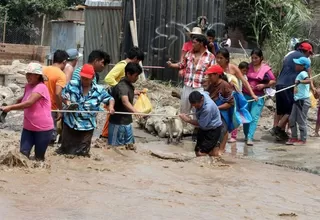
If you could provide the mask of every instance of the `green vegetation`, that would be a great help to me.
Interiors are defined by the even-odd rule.
[[[302,0],[229,0],[228,3],[227,17],[231,16],[227,22],[228,27],[238,27],[243,30],[249,41],[256,42],[256,45],[264,50],[265,57],[273,69],[275,73],[279,73],[281,69],[283,57],[290,51],[290,41],[293,36],[300,39],[307,39],[308,37],[305,33],[309,32],[301,27],[308,27],[311,20],[311,12],[307,5]]]
[[[4,16],[7,11],[7,19],[6,21],[7,31],[6,35],[8,40],[10,39],[14,39],[14,43],[32,43],[33,35],[38,34],[40,30],[37,30],[34,26],[35,21],[45,15],[51,19],[55,19],[59,18],[62,14],[66,7],[85,2],[85,0],[1,0],[0,4],[1,24],[4,20]],[[15,36],[19,36],[19,40],[15,39]]]

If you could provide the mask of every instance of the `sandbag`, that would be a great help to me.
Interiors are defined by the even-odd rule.
[[[134,108],[138,111],[142,113],[146,113],[147,114],[151,112],[152,110],[152,105],[149,99],[145,93],[141,93],[137,99],[134,105]]]

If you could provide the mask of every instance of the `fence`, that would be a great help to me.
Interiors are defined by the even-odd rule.
[[[185,28],[192,29],[198,22],[197,17],[206,15],[208,23],[208,29],[215,29],[217,35],[221,37],[224,27],[226,4],[226,0],[190,0],[186,1],[176,0],[136,0],[137,23],[139,47],[146,53],[146,58],[143,65],[150,65],[165,66],[169,57],[179,62],[182,45],[187,39],[185,35]],[[132,0],[124,0],[124,18],[123,27],[124,37],[122,43],[122,54],[129,50],[132,44],[129,21],[133,19],[133,13]],[[167,81],[178,82],[178,74],[176,70],[168,69],[163,70],[152,70],[152,78]]]

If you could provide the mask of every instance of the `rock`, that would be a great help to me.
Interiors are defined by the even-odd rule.
[[[20,92],[21,90],[21,86],[20,88],[17,84],[11,83],[9,83],[8,86],[12,91],[14,93]]]
[[[14,97],[14,93],[12,91],[9,87],[5,87],[1,86],[0,89],[0,98],[5,99],[13,98]]]
[[[308,120],[314,122],[317,120],[317,108],[310,108],[308,114]]]
[[[276,106],[275,105],[274,101],[272,99],[268,98],[265,102],[265,106],[271,110],[275,109]]]

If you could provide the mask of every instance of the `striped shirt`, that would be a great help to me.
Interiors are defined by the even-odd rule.
[[[207,50],[200,56],[198,63],[195,65],[194,61],[195,57],[193,51],[189,51],[186,55],[184,60],[183,61],[179,63],[180,69],[185,69],[186,71],[184,77],[184,85],[190,87],[194,88],[198,88],[202,87],[202,85],[204,77],[204,73],[207,69],[210,66],[215,64],[215,57],[212,53]]]
[[[62,95],[63,99],[71,101],[71,103],[77,103],[79,106],[78,110],[83,111],[99,111],[101,103],[105,104],[109,104],[109,101],[114,99],[112,97],[102,86],[98,85],[93,81],[91,89],[86,96],[83,95],[83,91],[80,80],[71,80],[67,86],[63,90]],[[64,113],[63,121],[71,128],[75,130],[82,131],[86,131],[93,130],[96,126],[96,113]]]

